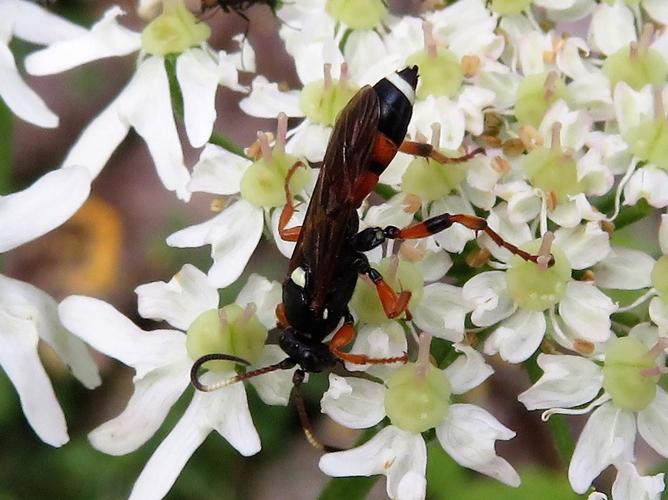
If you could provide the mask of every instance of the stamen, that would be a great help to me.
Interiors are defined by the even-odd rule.
[[[665,367],[660,367],[648,368],[641,370],[640,373],[642,376],[649,377],[654,377],[663,375],[668,373],[668,367],[663,366]]]
[[[325,63],[323,67],[324,75],[324,85],[325,89],[327,89],[331,87],[333,82],[331,72],[332,67],[331,63]]]
[[[220,308],[219,310],[218,308],[218,315],[221,326],[221,328],[226,328],[228,325],[229,321],[227,315],[227,314],[224,308]]]
[[[409,193],[404,196],[402,203],[402,206],[405,213],[409,213],[413,214],[417,212],[421,208],[422,202],[421,198],[415,194]]]
[[[545,422],[554,414],[574,415],[580,415],[588,413],[599,406],[605,403],[611,399],[610,394],[605,393],[585,407],[577,409],[569,408],[554,408],[547,410],[541,415],[541,419]]]
[[[476,55],[463,55],[461,62],[461,66],[465,76],[469,78],[475,76],[481,66],[481,62],[480,58]]]
[[[342,86],[349,80],[350,76],[349,68],[347,63],[343,62],[340,67],[339,85]]]
[[[508,173],[511,169],[511,165],[507,160],[500,156],[495,156],[491,161],[492,168],[502,176]]]
[[[639,40],[637,44],[637,53],[641,55],[645,54],[650,47],[653,39],[654,31],[654,25],[651,23],[646,23],[643,27]]]
[[[543,270],[547,269],[550,262],[553,258],[550,252],[551,247],[554,240],[554,235],[551,231],[547,231],[543,236],[540,248],[538,252],[537,264],[539,269]]]
[[[210,204],[210,211],[215,212],[220,212],[226,208],[228,201],[228,199],[221,197],[217,197],[212,200]]]
[[[587,355],[591,355],[595,350],[595,346],[592,342],[582,339],[575,339],[573,343],[573,347],[575,351],[581,354]]]
[[[666,117],[663,101],[663,89],[661,85],[656,85],[653,87],[654,105],[654,111],[656,119],[661,119]]]
[[[441,126],[440,122],[435,122],[431,124],[432,135],[431,140],[431,144],[434,149],[438,150],[440,146]]]
[[[544,144],[544,140],[541,134],[533,127],[529,125],[525,125],[521,127],[519,135],[520,139],[524,145],[527,150],[532,150],[536,147],[542,146]]]
[[[264,161],[268,163],[271,162],[272,156],[272,150],[270,145],[271,135],[263,132],[258,131],[257,135],[261,150],[261,156]]]
[[[423,31],[424,46],[427,54],[430,58],[435,58],[437,55],[437,45],[435,40],[433,36],[433,24],[427,21],[423,21],[422,25]]]
[[[427,138],[422,132],[418,131],[415,136],[415,141],[418,142],[424,143],[427,142]]]
[[[400,244],[399,253],[406,260],[413,262],[420,262],[425,258],[426,252],[425,248],[426,244],[425,240],[418,240],[416,241],[406,240]]]
[[[647,354],[653,359],[654,359],[661,355],[665,354],[666,349],[668,349],[668,338],[662,337],[657,342]]]
[[[562,127],[561,122],[555,122],[552,127],[551,132],[551,152],[561,152],[562,148],[561,149],[560,135]]]
[[[472,268],[479,268],[488,263],[491,256],[491,252],[487,248],[481,247],[475,249],[468,253],[465,257],[465,261],[468,266]]]
[[[280,154],[284,153],[285,149],[286,140],[288,124],[288,116],[283,112],[279,112],[277,119],[277,129],[275,145],[274,149]]]
[[[430,351],[431,335],[423,331],[419,336],[418,347],[418,357],[416,363],[416,379],[423,380],[425,377],[430,364]]]
[[[246,306],[242,312],[239,316],[237,320],[237,324],[242,325],[246,323],[254,316],[257,311],[257,305],[253,302],[249,302]]]
[[[388,267],[387,276],[388,281],[394,282],[397,276],[399,264],[399,259],[397,255],[392,255],[390,258]]]
[[[544,85],[544,96],[545,100],[550,100],[554,95],[556,91],[556,84],[558,80],[558,76],[556,71],[551,71],[546,78]]]

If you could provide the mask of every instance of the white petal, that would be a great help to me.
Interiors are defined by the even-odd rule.
[[[253,273],[249,277],[246,283],[236,298],[235,303],[240,306],[243,307],[251,303],[255,304],[258,318],[266,328],[270,329],[275,328],[277,323],[275,311],[277,306],[282,301],[282,289],[281,284],[274,280],[271,281],[260,275]]]
[[[311,123],[306,119],[300,126],[290,131],[295,133],[289,139],[286,145],[287,152],[296,156],[303,156],[310,162],[319,162],[323,160],[325,151],[332,131],[331,127]]]
[[[436,428],[436,435],[444,450],[459,464],[490,476],[510,486],[517,487],[520,483],[520,478],[512,466],[504,459],[496,455],[494,448],[496,440],[508,440],[514,437],[515,433],[501,424],[495,417],[485,410],[476,406],[468,404],[454,404],[449,407],[449,412],[444,422]]]
[[[272,225],[272,233],[276,247],[285,258],[290,258],[297,243],[295,242],[286,241],[282,239],[278,230],[278,226],[282,209],[280,207],[274,210],[273,210],[271,219]],[[286,227],[289,228],[302,226],[308,204],[304,203],[299,205],[295,213]]]
[[[617,307],[608,296],[602,293],[594,284],[585,282],[572,280],[566,284],[566,293],[559,304],[559,314],[569,328],[579,337],[592,342],[603,342],[609,337],[611,323],[609,315],[616,311]]]
[[[637,125],[643,120],[647,118],[653,118],[653,98],[650,87],[645,87],[640,91],[635,91],[625,82],[620,82],[614,87],[613,100],[619,129],[621,134],[625,134],[628,129]]]
[[[590,222],[584,225],[580,225],[573,228],[561,228],[555,231],[555,237],[554,244],[558,246],[566,255],[570,264],[573,269],[584,269],[593,265],[604,258],[610,251],[609,234],[601,229],[600,223]]]
[[[548,18],[556,22],[570,22],[579,20],[589,15],[593,11],[596,4],[594,0],[575,0],[570,8],[559,10],[548,10],[547,12]]]
[[[661,214],[661,221],[659,231],[659,242],[661,250],[664,255],[668,255],[668,214]]]
[[[0,251],[7,251],[42,235],[61,225],[77,211],[89,195],[91,178],[87,170],[81,167],[69,167],[49,172],[41,177],[31,186],[19,192],[0,197],[0,233],[2,237],[0,241]]]
[[[155,368],[168,366],[173,363],[180,363],[187,359],[184,334],[173,330],[156,330],[149,332],[143,331],[110,305],[100,300],[81,296],[70,296],[61,302],[58,308],[60,318],[65,327],[97,350],[120,361],[136,370],[138,379]]]
[[[243,175],[250,164],[249,160],[230,152],[219,146],[212,144],[207,144],[201,154],[199,160],[193,168],[193,172],[187,189],[192,192],[204,192],[223,195],[235,194],[240,192],[240,185]]]
[[[649,310],[649,314],[651,319],[662,331],[664,335],[668,332],[668,304],[665,304],[660,297],[655,297],[650,301]]]
[[[0,41],[0,75],[0,97],[15,115],[28,122],[41,127],[53,128],[58,126],[59,119],[47,106],[44,102],[22,79],[15,64],[13,56],[8,47]]]
[[[40,361],[37,351],[38,336],[34,322],[19,311],[5,308],[4,304],[0,309],[0,365],[11,381],[19,396],[24,415],[40,439],[53,446],[60,447],[69,440],[65,419],[47,375]]]
[[[148,498],[161,498],[166,495],[190,457],[212,430],[216,430],[244,455],[248,456],[258,452],[260,448],[259,438],[250,418],[243,384],[235,384],[212,393],[196,392],[191,403],[181,419],[152,455],[135,484],[130,498],[136,500]]]
[[[428,96],[426,100],[416,102],[413,111],[413,117],[409,126],[409,133],[413,138],[418,131],[429,138],[431,135],[431,127],[434,122],[441,123],[440,146],[446,149],[457,150],[462,143],[465,131],[465,117],[463,112],[458,105],[446,97],[438,97]]]
[[[351,353],[360,354],[365,354],[370,357],[376,358],[395,357],[400,356],[408,351],[406,335],[402,327],[396,322],[389,322],[378,326],[364,325],[357,333],[354,343],[350,350]],[[396,369],[401,366],[400,364],[388,365],[362,365],[349,363],[345,363],[346,368],[350,371],[365,371],[379,378],[385,378]]]
[[[287,406],[293,386],[292,378],[296,368],[288,370],[280,370],[264,375],[256,377],[250,379],[250,383],[253,385],[262,401],[270,405],[278,405]],[[249,367],[249,370],[263,367],[278,363],[286,358],[287,356],[278,345],[266,345],[263,350],[262,354],[256,363]]]
[[[658,453],[664,457],[668,457],[668,395],[661,387],[657,386],[656,396],[653,402],[645,409],[638,413],[638,431],[645,441]]]
[[[468,241],[475,239],[475,232],[459,224],[455,224],[433,236],[439,246],[449,252],[457,253],[461,253]],[[470,203],[462,196],[452,195],[444,199],[435,201],[429,209],[429,217],[440,215],[444,213],[455,213],[474,214],[474,210]]]
[[[367,380],[348,377],[341,377],[334,374],[329,374],[329,388],[323,395],[321,402],[322,411],[338,423],[348,428],[357,429],[369,428],[379,423],[385,416],[384,398],[385,394],[385,387],[381,384]]]
[[[652,164],[649,164],[637,170],[624,187],[624,205],[634,205],[639,199],[644,198],[652,206],[656,208],[662,208],[668,206],[668,173]]]
[[[13,32],[16,37],[37,44],[49,44],[61,40],[80,36],[86,32],[85,28],[76,25],[42,7],[31,1],[19,1],[5,2],[0,7],[0,19],[9,18],[13,23]]]
[[[612,488],[612,492],[613,500],[660,500],[661,494],[665,488],[663,473],[652,476],[641,476],[636,469],[635,465],[631,462],[627,462],[618,467],[618,473]]]
[[[208,283],[206,275],[194,266],[187,263],[168,283],[162,282],[155,282],[142,285],[135,289],[138,299],[138,312],[142,317],[157,320],[164,320],[173,326],[184,331],[188,329],[194,320],[203,312],[217,307],[219,300],[218,291]]]
[[[26,58],[26,70],[30,73],[36,75],[46,75],[62,72],[89,62],[107,57],[127,55],[138,50],[141,45],[140,35],[118,24],[116,17],[125,14],[119,6],[114,6],[106,11],[102,19],[92,26],[91,30],[78,37],[56,42],[46,48],[31,54]]]
[[[128,122],[120,117],[118,109],[119,103],[124,97],[127,88],[111,103],[86,127],[72,147],[63,163],[63,166],[78,165],[85,167],[90,173],[91,178],[95,178],[107,162],[116,148],[121,143],[128,133],[130,126]]]
[[[642,6],[649,15],[651,17],[656,21],[664,25],[668,25],[668,5],[665,1],[659,0],[643,0]]]
[[[134,127],[137,132],[146,142],[161,180],[168,190],[175,191],[180,199],[187,201],[191,195],[186,188],[190,176],[184,164],[183,155],[173,115],[168,79],[163,57],[152,56],[143,61],[139,66],[133,78],[122,95],[119,104],[119,115]]]
[[[457,357],[454,362],[447,367],[444,371],[447,376],[454,394],[462,394],[476,387],[494,373],[493,369],[490,365],[486,364],[482,355],[477,351],[471,347],[464,344],[455,344],[455,349],[464,354]]]
[[[264,76],[257,76],[252,83],[252,89],[250,95],[242,100],[239,104],[240,108],[249,115],[264,118],[275,118],[280,112],[284,112],[288,117],[303,117],[304,115],[299,106],[299,91],[281,91],[276,83],[270,83]]]
[[[533,239],[531,232],[527,224],[519,224],[510,220],[506,204],[500,204],[491,211],[487,219],[488,226],[502,236],[506,241],[519,246]],[[478,242],[483,246],[488,249],[495,258],[502,261],[507,262],[512,254],[506,249],[498,246],[487,234],[480,232],[478,236]]]
[[[370,226],[375,226],[384,227],[389,225],[393,225],[397,227],[404,227],[409,225],[413,219],[413,213],[406,210],[405,197],[403,193],[399,193],[386,202],[376,205],[370,206],[364,217],[364,222]]]
[[[105,453],[112,455],[123,455],[136,450],[150,439],[160,427],[174,403],[177,401],[190,382],[190,370],[192,363],[189,359],[178,365],[155,370],[148,373],[143,377],[134,381],[134,391],[124,410],[116,417],[106,422],[89,433],[88,437],[93,447]]]
[[[420,435],[403,431],[391,425],[382,430],[366,443],[356,448],[340,452],[326,454],[320,458],[319,467],[323,472],[333,477],[354,476],[368,476],[378,474],[383,474],[387,476],[387,495],[394,500],[398,498],[398,487],[402,480],[407,474],[414,473],[424,476],[426,468],[426,447],[423,439]]]
[[[184,125],[191,145],[195,147],[203,147],[210,138],[216,116],[215,97],[218,84],[218,67],[207,52],[198,48],[185,50],[176,60],[176,74],[183,98],[184,114]]]
[[[257,245],[262,233],[263,223],[263,209],[254,206],[244,200],[240,200],[235,203],[210,220],[200,224],[186,228],[170,235],[167,239],[168,245],[181,248],[196,247],[208,244],[212,246],[211,252],[214,262],[208,273],[210,283],[217,287],[224,287],[232,283],[240,276]]]
[[[504,360],[513,363],[518,363],[526,360],[536,351],[542,340],[546,329],[546,325],[544,313],[540,311],[532,311],[520,309],[502,323],[487,339],[484,346],[484,354],[494,354],[498,352]]]
[[[594,399],[601,389],[603,380],[603,375],[600,367],[593,362],[580,356],[564,355],[550,355],[541,353],[538,357],[538,365],[544,372],[540,379],[530,388],[519,395],[518,400],[524,404],[529,410],[559,407],[569,408],[586,403]]]
[[[597,264],[594,268],[594,273],[597,287],[606,288],[612,288],[617,289],[632,290],[651,286],[651,280],[650,275],[655,263],[651,257],[643,252],[622,247],[613,247],[607,257]]]
[[[596,409],[589,418],[577,442],[570,464],[568,474],[571,485],[575,492],[582,494],[588,489],[591,483],[608,465],[622,461],[633,460],[633,447],[636,431],[635,420],[633,414],[617,408],[611,403],[607,403]]]
[[[636,40],[634,20],[631,10],[626,7],[623,2],[618,2],[612,5],[604,3],[598,5],[593,14],[590,29],[590,34],[592,45],[606,55],[610,55],[631,42]]]
[[[490,326],[510,316],[515,310],[517,306],[507,292],[507,287],[505,275],[504,271],[491,271],[478,274],[469,280],[464,286],[462,290],[464,299],[473,305],[474,309],[471,318],[472,322],[478,326]]]
[[[424,294],[417,306],[411,309],[413,316],[413,320],[419,328],[433,335],[453,342],[457,342],[463,339],[465,327],[465,316],[471,309],[463,297],[462,288],[443,283],[434,283],[424,287]]]

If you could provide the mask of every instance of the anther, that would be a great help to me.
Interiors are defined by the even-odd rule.
[[[481,59],[476,55],[464,55],[461,60],[461,66],[465,76],[469,78],[475,76],[479,69],[481,65]]]
[[[414,214],[420,209],[422,205],[422,201],[420,197],[415,194],[409,193],[404,196],[402,201],[402,205],[404,213],[409,213]]]

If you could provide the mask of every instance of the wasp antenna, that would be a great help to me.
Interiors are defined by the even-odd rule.
[[[247,372],[243,374],[236,375],[220,381],[210,384],[203,384],[200,379],[199,371],[203,364],[210,361],[232,361],[247,365],[251,365],[248,361],[242,358],[236,356],[220,353],[213,353],[201,357],[196,360],[191,369],[190,375],[192,385],[198,390],[204,392],[212,392],[227,386],[267,373],[279,370],[292,368],[296,364],[291,358],[287,358],[278,363]]]

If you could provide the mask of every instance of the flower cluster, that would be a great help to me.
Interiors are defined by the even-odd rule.
[[[255,73],[255,55],[248,39],[237,37],[240,51],[229,53],[209,46],[210,29],[179,0],[141,1],[138,10],[149,21],[140,33],[123,26],[123,9],[113,6],[90,29],[75,25],[26,0],[0,0],[0,97],[17,117],[41,127],[57,127],[58,119],[21,78],[7,44],[13,35],[45,46],[25,57],[25,70],[32,75],[51,75],[106,57],[134,56],[137,70],[122,92],[89,123],[60,166],[24,190],[0,197],[0,251],[11,250],[61,225],[86,201],[93,181],[132,127],[145,142],[162,184],[185,203],[196,193],[216,194],[217,215],[172,233],[165,242],[180,249],[211,245],[212,265],[204,272],[187,263],[170,281],[145,284],[135,289],[141,317],[169,323],[170,329],[144,331],[107,302],[72,295],[59,303],[31,285],[0,275],[0,364],[18,391],[26,418],[42,441],[58,447],[68,441],[65,420],[36,352],[39,337],[49,343],[85,386],[93,389],[101,380],[83,342],[135,369],[134,392],[122,413],[89,433],[92,446],[111,455],[131,453],[149,440],[189,384],[194,361],[213,352],[231,357],[207,362],[200,383],[220,390],[196,393],[184,414],[154,453],[134,486],[131,498],[160,498],[167,494],[188,459],[214,429],[244,456],[261,450],[242,382],[226,384],[245,372],[275,366],[287,355],[266,337],[280,322],[281,284],[253,273],[232,304],[220,304],[218,291],[238,281],[263,237],[289,259],[296,244],[281,238],[303,222],[337,116],[359,89],[408,66],[418,66],[419,78],[408,135],[412,141],[428,142],[438,153],[427,159],[399,152],[381,176],[375,192],[359,208],[360,228],[394,226],[400,229],[444,213],[482,218],[490,232],[458,224],[419,240],[389,241],[366,253],[369,261],[395,291],[410,292],[409,315],[389,319],[371,280],[361,275],[349,304],[357,334],[349,353],[364,359],[409,359],[406,363],[367,364],[345,361],[345,375],[331,373],[321,412],[346,428],[377,430],[369,440],[353,449],[323,454],[319,468],[331,477],[385,474],[387,495],[401,500],[426,497],[427,441],[435,439],[458,464],[517,487],[521,476],[495,449],[496,442],[516,436],[488,410],[467,402],[467,393],[495,374],[491,360],[540,368],[530,387],[516,397],[529,410],[543,409],[542,417],[591,413],[568,460],[568,478],[574,492],[604,499],[591,485],[608,465],[618,470],[611,496],[618,499],[658,499],[664,489],[663,474],[642,475],[635,461],[636,433],[660,456],[668,458],[668,366],[668,213],[668,93],[668,4],[663,0],[459,0],[450,5],[429,1],[414,15],[395,16],[383,0],[297,0],[273,5],[285,51],[293,59],[301,87],[287,88]],[[258,132],[257,141],[244,150],[214,133],[216,91],[220,85],[244,94],[239,106],[249,116],[276,119],[276,133]],[[294,363],[288,368],[248,378],[265,404],[288,405],[292,388]],[[186,166],[176,123],[182,123],[188,145],[201,150],[194,165]],[[447,162],[477,148],[486,150],[464,162]],[[633,241],[632,230],[642,231],[649,243]],[[430,349],[432,337],[447,349]]]

